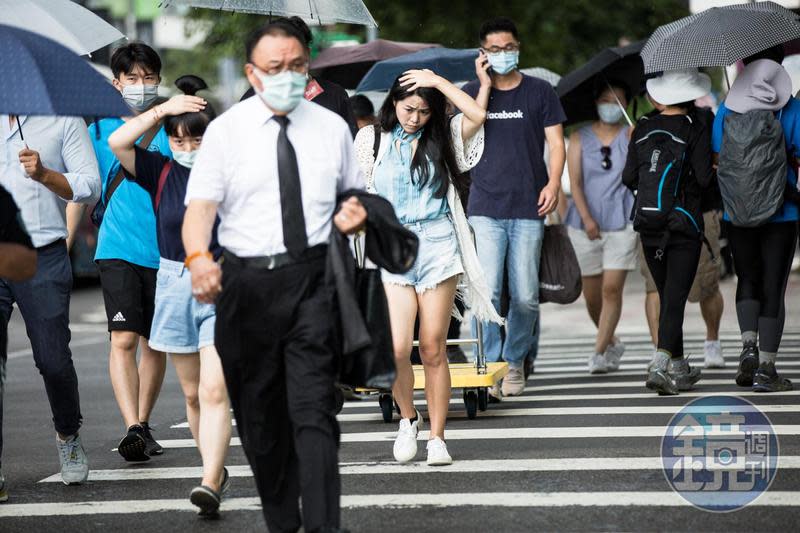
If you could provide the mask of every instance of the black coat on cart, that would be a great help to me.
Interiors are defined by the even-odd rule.
[[[350,247],[350,239],[334,228],[330,236],[325,279],[334,292],[339,316],[335,348],[340,356],[340,383],[348,386],[380,389],[390,389],[396,376],[388,306],[380,275],[380,270],[363,268],[357,264]],[[405,273],[412,267],[416,259],[419,244],[416,235],[404,227],[397,218],[391,203],[384,198],[361,190],[349,190],[338,196],[337,204],[353,196],[357,197],[367,211],[366,230],[359,236],[361,249],[375,265],[392,273]]]

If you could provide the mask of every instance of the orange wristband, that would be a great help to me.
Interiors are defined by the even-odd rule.
[[[211,252],[207,251],[198,251],[194,252],[186,257],[184,264],[185,267],[189,269],[191,262],[200,257],[206,257],[209,259],[213,260],[213,256]]]

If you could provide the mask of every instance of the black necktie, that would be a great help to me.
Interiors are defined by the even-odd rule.
[[[288,117],[275,115],[274,118],[281,128],[278,136],[277,149],[279,183],[282,215],[283,241],[291,257],[295,259],[299,258],[308,245],[302,201],[301,187],[299,173],[295,151],[287,135]]]

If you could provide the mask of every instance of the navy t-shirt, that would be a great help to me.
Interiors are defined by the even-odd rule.
[[[186,257],[181,234],[183,221],[186,208],[184,203],[190,170],[173,160],[162,191],[159,206],[155,212],[157,237],[160,256],[165,259],[184,263]],[[155,203],[159,178],[164,166],[171,159],[158,152],[151,152],[136,146],[136,158],[135,162],[136,174],[135,178],[126,172],[126,178],[134,181],[147,191]],[[212,238],[209,249],[217,260],[223,251],[217,241],[217,229],[220,221],[217,216],[212,233]]]
[[[562,123],[567,120],[558,97],[548,82],[524,74],[520,85],[510,90],[491,89],[485,131],[485,145],[482,159],[470,172],[472,182],[467,213],[471,216],[485,216],[498,219],[542,219],[538,214],[538,196],[549,180],[544,159],[545,128]],[[473,98],[477,96],[480,86],[477,80],[464,85],[463,90]]]

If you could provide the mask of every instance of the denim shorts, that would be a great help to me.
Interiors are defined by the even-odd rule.
[[[157,278],[154,315],[149,343],[152,349],[173,354],[194,354],[201,348],[214,345],[215,305],[200,303],[193,297],[191,287],[191,272],[181,263],[161,258]]]
[[[419,246],[418,253],[415,263],[409,271],[403,274],[393,274],[384,270],[381,274],[384,283],[406,286],[413,286],[418,294],[434,288],[445,280],[464,272],[456,236],[453,224],[447,216],[434,219],[404,225],[419,237]]]

